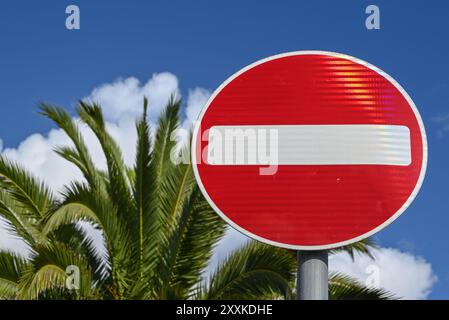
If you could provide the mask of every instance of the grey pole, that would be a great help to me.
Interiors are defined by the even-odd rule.
[[[298,251],[297,254],[298,265],[297,276],[297,300],[328,300],[328,253],[325,249],[320,251]]]

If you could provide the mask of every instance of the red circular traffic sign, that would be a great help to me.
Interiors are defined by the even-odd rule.
[[[386,73],[364,61],[342,54],[317,51],[300,51],[278,55],[261,60],[240,70],[223,83],[213,94],[199,116],[193,133],[192,158],[195,175],[202,192],[214,210],[236,229],[253,238],[270,244],[293,249],[308,250],[327,249],[349,244],[363,239],[382,229],[398,217],[413,201],[423,182],[427,161],[427,144],[424,126],[416,106],[402,87]]]

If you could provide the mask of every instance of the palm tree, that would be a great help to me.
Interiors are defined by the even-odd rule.
[[[96,295],[91,285],[91,266],[82,253],[89,248],[88,242],[77,241],[81,249],[76,251],[66,239],[73,241],[77,238],[82,241],[86,236],[83,231],[74,225],[66,225],[50,235],[44,233],[41,222],[49,211],[56,203],[54,196],[48,188],[21,168],[3,157],[0,157],[0,216],[6,224],[8,229],[30,246],[30,253],[28,257],[23,257],[8,251],[0,251],[0,299],[24,298],[29,299],[60,293],[67,297],[75,298],[81,296],[92,297]],[[70,265],[77,265],[81,272],[79,292],[69,292],[64,289],[67,276],[66,269]],[[49,293],[46,288],[59,288]]]
[[[99,170],[93,163],[77,123],[62,108],[41,104],[41,113],[56,123],[70,138],[72,146],[59,147],[54,151],[78,168],[85,178],[81,181],[74,181],[65,187],[60,197],[55,197],[47,187],[17,165],[4,158],[0,158],[0,214],[11,229],[30,246],[29,257],[23,257],[7,252],[0,252],[0,298],[132,299],[236,299],[291,298],[293,294],[296,260],[294,252],[266,245],[253,241],[234,251],[204,281],[204,275],[214,250],[227,228],[224,222],[215,214],[202,195],[194,179],[191,164],[174,164],[171,160],[172,150],[178,150],[176,143],[170,139],[179,125],[180,101],[172,98],[158,121],[156,133],[151,140],[147,114],[148,101],[144,99],[143,115],[136,121],[137,139],[135,165],[131,168],[125,166],[120,148],[108,132],[100,106],[80,101],[76,110],[80,121],[91,129],[100,143],[107,165],[107,171]],[[337,274],[330,277],[330,298],[390,298],[389,294],[381,290],[367,288],[347,277]],[[79,222],[87,222],[102,232],[107,255],[103,257]],[[65,271],[70,264],[80,268],[80,290],[68,290],[65,283],[68,277]],[[370,255],[374,245],[370,239],[331,252],[345,251],[353,256],[356,252]]]

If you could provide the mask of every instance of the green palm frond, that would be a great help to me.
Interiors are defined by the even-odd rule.
[[[8,280],[0,277],[0,300],[10,300],[14,299],[17,295],[18,291],[18,284]]]
[[[157,181],[161,181],[167,169],[172,164],[170,159],[171,153],[176,147],[176,141],[172,138],[179,125],[179,112],[181,104],[181,101],[173,96],[171,96],[165,110],[159,118],[158,125],[154,141],[154,147],[152,152],[153,158],[151,165],[152,171],[154,175],[154,179]]]
[[[196,184],[191,164],[185,164],[181,163],[177,165],[171,164],[167,166],[165,175],[160,184],[160,192],[157,194],[161,209],[168,220],[173,222],[179,218],[184,202]]]
[[[93,272],[93,281],[96,283],[100,283],[106,280],[109,275],[110,267],[104,259],[102,254],[95,245],[92,238],[88,236],[85,230],[79,225],[71,223],[63,225],[53,232],[53,235],[58,242],[63,243],[69,247],[72,251],[81,253],[88,263],[88,264]]]
[[[37,300],[41,294],[45,294],[49,291],[54,290],[62,291],[65,287],[68,276],[64,269],[60,267],[50,264],[45,265],[38,269],[29,269],[29,271],[25,272],[19,291],[18,299],[33,300]]]
[[[90,177],[96,176],[95,171],[96,170],[91,171],[88,167],[87,169],[87,164],[82,161],[78,152],[75,148],[67,146],[57,146],[53,149],[59,156],[75,165],[83,174],[87,181],[91,181],[94,179]]]
[[[64,204],[63,204],[52,213],[48,215],[44,225],[43,232],[46,235],[56,230],[62,226],[65,225],[71,224],[75,222],[85,221],[94,224],[101,223],[97,216],[95,212],[93,211],[83,203],[79,202],[69,202],[73,200],[66,200]]]
[[[122,219],[117,215],[117,209],[111,201],[105,191],[92,189],[86,183],[73,182],[63,193],[64,198],[61,204],[61,211],[56,210],[46,218],[46,225],[44,228],[46,232],[54,231],[62,225],[69,223],[75,223],[81,221],[87,221],[100,227],[103,233],[105,243],[108,253],[108,263],[111,267],[116,287],[120,288],[116,294],[121,295],[129,284],[131,277],[128,272],[136,262],[132,259],[132,251],[131,230],[127,229],[126,224],[122,223]],[[66,206],[69,211],[64,211]],[[64,212],[66,212],[66,217],[64,217]]]
[[[199,292],[197,297],[201,299],[259,299],[274,295],[286,298],[290,298],[292,294],[290,284],[294,279],[296,267],[296,259],[294,254],[287,250],[263,244],[254,241],[236,250],[223,262],[218,267],[212,275],[208,285],[203,286]]]
[[[150,129],[147,120],[147,114],[148,102],[146,98],[144,100],[144,109],[142,117],[136,122],[137,136],[137,148],[134,172],[135,177],[133,187],[133,193],[135,204],[135,211],[133,227],[133,233],[138,236],[138,255],[139,263],[137,264],[140,277],[151,275],[157,262],[157,251],[161,234],[160,230],[162,222],[157,215],[158,211],[155,201],[155,183],[150,166],[152,160],[150,134]]]
[[[13,299],[17,297],[18,291],[18,284],[21,277],[24,271],[27,267],[27,261],[22,257],[16,254],[10,252],[0,251],[0,300],[5,299]]]
[[[19,292],[18,297],[22,299],[38,299],[40,295],[52,290],[65,290],[67,287],[67,280],[69,275],[66,271],[68,267],[73,266],[79,269],[79,286],[75,292],[76,297],[85,298],[95,298],[95,291],[92,284],[91,272],[87,262],[81,254],[73,252],[65,245],[61,243],[53,243],[50,245],[40,246],[36,248],[36,252],[29,264],[29,267],[24,271],[19,283]]]
[[[129,231],[132,227],[133,216],[135,211],[131,195],[131,181],[128,180],[128,169],[124,163],[121,150],[117,143],[106,130],[106,126],[101,108],[95,104],[89,104],[81,101],[77,108],[77,113],[84,123],[93,131],[101,146],[106,159],[108,171],[108,180],[107,189],[109,197],[109,201],[113,203],[117,210],[117,214],[120,220],[120,223],[126,226]],[[136,248],[131,251],[136,253]]]
[[[12,233],[17,235],[29,245],[35,244],[43,240],[43,235],[36,222],[34,215],[30,215],[27,209],[23,207],[23,205],[12,197],[11,194],[3,189],[0,189],[0,216],[6,224],[7,229]]]
[[[396,299],[393,295],[387,291],[382,289],[368,287],[351,278],[340,273],[334,273],[330,274],[329,281],[329,299],[336,300],[354,299],[361,300],[383,300]]]
[[[40,105],[40,113],[50,119],[60,128],[65,132],[72,142],[75,148],[69,147],[60,147],[56,148],[56,152],[61,156],[78,167],[81,171],[88,182],[92,185],[96,185],[100,180],[98,178],[97,171],[90,156],[89,151],[81,134],[78,127],[72,119],[70,115],[62,109],[57,107],[42,103]]]
[[[119,225],[115,207],[109,201],[108,197],[103,190],[92,189],[88,184],[81,182],[73,182],[66,187],[62,194],[63,198],[56,207],[49,212],[44,221],[45,222],[44,229],[47,233],[55,230],[64,224],[69,224],[81,221],[86,221],[91,223],[100,225],[102,229],[109,231],[108,226],[113,227]]]
[[[157,274],[158,270],[162,270],[170,263],[164,258],[170,232],[178,225],[174,216],[178,216],[181,210],[191,184],[191,168],[175,166],[171,159],[171,152],[176,149],[176,141],[172,140],[172,136],[179,124],[179,112],[180,102],[172,97],[164,113],[160,116],[152,149],[149,138],[149,126],[146,119],[147,100],[144,100],[144,116],[137,122],[138,146],[135,171],[136,183],[134,190],[144,192],[135,194],[137,208],[141,207],[144,211],[138,213],[139,218],[142,218],[142,224],[138,224],[146,234],[142,239],[144,245],[141,254],[143,261],[141,272],[145,274],[144,282],[151,282],[156,291],[160,289],[164,281],[161,276]],[[135,292],[141,292],[142,284],[137,284],[134,289]],[[153,290],[145,296],[158,295]],[[139,173],[144,174],[139,179]]]
[[[171,289],[180,288],[188,289],[193,287],[200,282],[201,273],[206,267],[218,242],[223,236],[226,229],[226,224],[211,208],[201,193],[197,185],[184,205],[177,227],[170,237],[169,247],[163,251],[169,253],[167,261],[170,262],[166,271],[168,275],[167,284]],[[188,298],[189,292],[178,289],[178,292],[183,294],[177,298]]]
[[[366,255],[372,259],[374,259],[373,253],[377,248],[378,250],[378,246],[373,238],[366,238],[362,240],[349,245],[329,250],[329,254],[334,254],[340,252],[345,252],[350,255],[351,259],[355,260],[354,259],[356,254]]]
[[[23,206],[34,219],[38,220],[42,218],[47,210],[53,204],[53,196],[49,188],[43,183],[34,177],[18,165],[1,155],[0,158],[0,188],[7,191],[11,196]]]

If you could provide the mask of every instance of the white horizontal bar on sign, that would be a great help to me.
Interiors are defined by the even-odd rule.
[[[237,126],[214,126],[210,128],[207,155],[207,163],[213,165],[370,165],[389,165],[406,166],[411,163],[411,155],[410,132],[406,126],[392,125],[360,125],[277,125]]]

